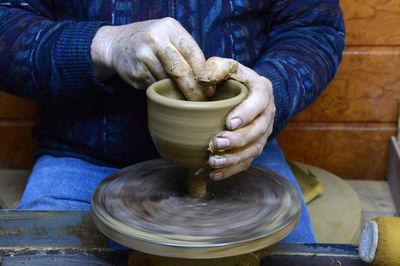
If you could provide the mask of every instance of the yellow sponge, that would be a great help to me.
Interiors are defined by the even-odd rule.
[[[309,203],[310,202],[315,198],[322,193],[324,189],[322,185],[319,181],[317,177],[309,171],[307,172],[303,170],[303,169],[299,167],[293,162],[287,159],[286,159],[291,168],[292,171],[299,185],[305,201],[305,203]]]
[[[360,258],[365,261],[374,265],[379,265],[396,266],[400,265],[400,217],[378,217],[371,221],[367,222],[364,226],[360,236],[359,250]]]

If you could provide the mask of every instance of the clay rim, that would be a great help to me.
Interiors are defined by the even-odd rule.
[[[241,89],[239,94],[231,98],[225,100],[211,101],[188,101],[184,100],[174,99],[161,95],[154,90],[155,86],[167,86],[173,82],[171,79],[163,79],[154,83],[146,89],[147,98],[152,101],[160,105],[166,106],[173,109],[182,110],[217,110],[226,108],[228,106],[236,106],[241,102],[247,97],[248,89],[241,83],[235,80],[229,79],[223,82],[233,83]]]
[[[119,228],[129,227],[129,226],[111,216],[104,210],[93,204],[95,198],[98,192],[100,185],[108,179],[112,178],[122,170],[127,171],[131,168],[139,165],[152,163],[163,163],[162,158],[149,161],[145,161],[122,169],[104,179],[94,190],[91,196],[91,213],[99,219],[104,226],[125,236],[141,241],[149,243],[162,245],[166,246],[188,248],[201,248],[214,247],[229,246],[253,241],[267,237],[283,230],[289,226],[291,226],[295,220],[301,216],[301,200],[300,195],[295,186],[286,179],[278,174],[270,170],[258,165],[252,165],[251,167],[265,170],[271,174],[279,177],[283,183],[285,183],[291,187],[292,192],[296,191],[292,195],[294,198],[295,210],[285,213],[286,223],[281,227],[276,228],[267,233],[256,237],[218,244],[192,244],[183,242],[179,239],[174,243],[168,243],[137,235],[131,232],[125,232]],[[134,231],[143,231],[134,227]],[[297,226],[298,220],[295,226]]]

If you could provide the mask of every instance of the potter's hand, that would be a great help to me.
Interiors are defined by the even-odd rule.
[[[225,79],[230,78],[237,80],[245,85],[249,91],[248,97],[227,116],[226,123],[227,130],[218,133],[211,141],[211,149],[216,150],[218,155],[213,154],[209,159],[209,164],[214,169],[209,176],[214,180],[221,180],[229,177],[248,168],[255,157],[260,155],[267,141],[268,137],[272,132],[275,108],[272,85],[268,79],[259,75],[252,70],[231,59],[213,57],[208,59],[204,70],[198,80],[208,85],[217,83]]]
[[[205,61],[203,53],[191,35],[175,20],[171,18],[162,18],[164,19],[151,20],[119,26],[102,26],[97,32],[93,40],[91,48],[92,60],[96,77],[100,80],[104,80],[116,73],[127,83],[138,89],[144,89],[156,81],[162,79],[169,77],[173,79],[188,100],[205,100],[204,94],[194,77],[203,69]],[[207,88],[207,90],[212,90],[212,88]]]

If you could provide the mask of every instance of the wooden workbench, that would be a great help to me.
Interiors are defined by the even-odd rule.
[[[117,250],[109,248],[109,240],[98,231],[92,222],[87,211],[32,211],[10,210],[0,210],[0,247],[1,265],[56,265],[128,265],[130,250]],[[356,247],[352,245],[336,244],[309,244],[283,243],[251,254],[256,259],[254,265],[364,265],[357,253]],[[200,260],[195,262],[191,261],[191,265],[219,265],[212,260]],[[181,261],[180,265],[188,264]]]

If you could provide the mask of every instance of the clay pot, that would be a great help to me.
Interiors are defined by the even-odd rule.
[[[247,88],[242,84],[233,80],[224,81],[217,85],[216,94],[206,102],[200,102],[186,101],[178,88],[173,81],[169,79],[164,79],[153,84],[147,89],[148,111],[148,119],[149,129],[158,150],[163,159],[175,165],[187,168],[202,168],[208,166],[207,162],[210,153],[207,149],[211,138],[217,133],[225,129],[225,120],[228,113],[237,105],[247,97]]]

